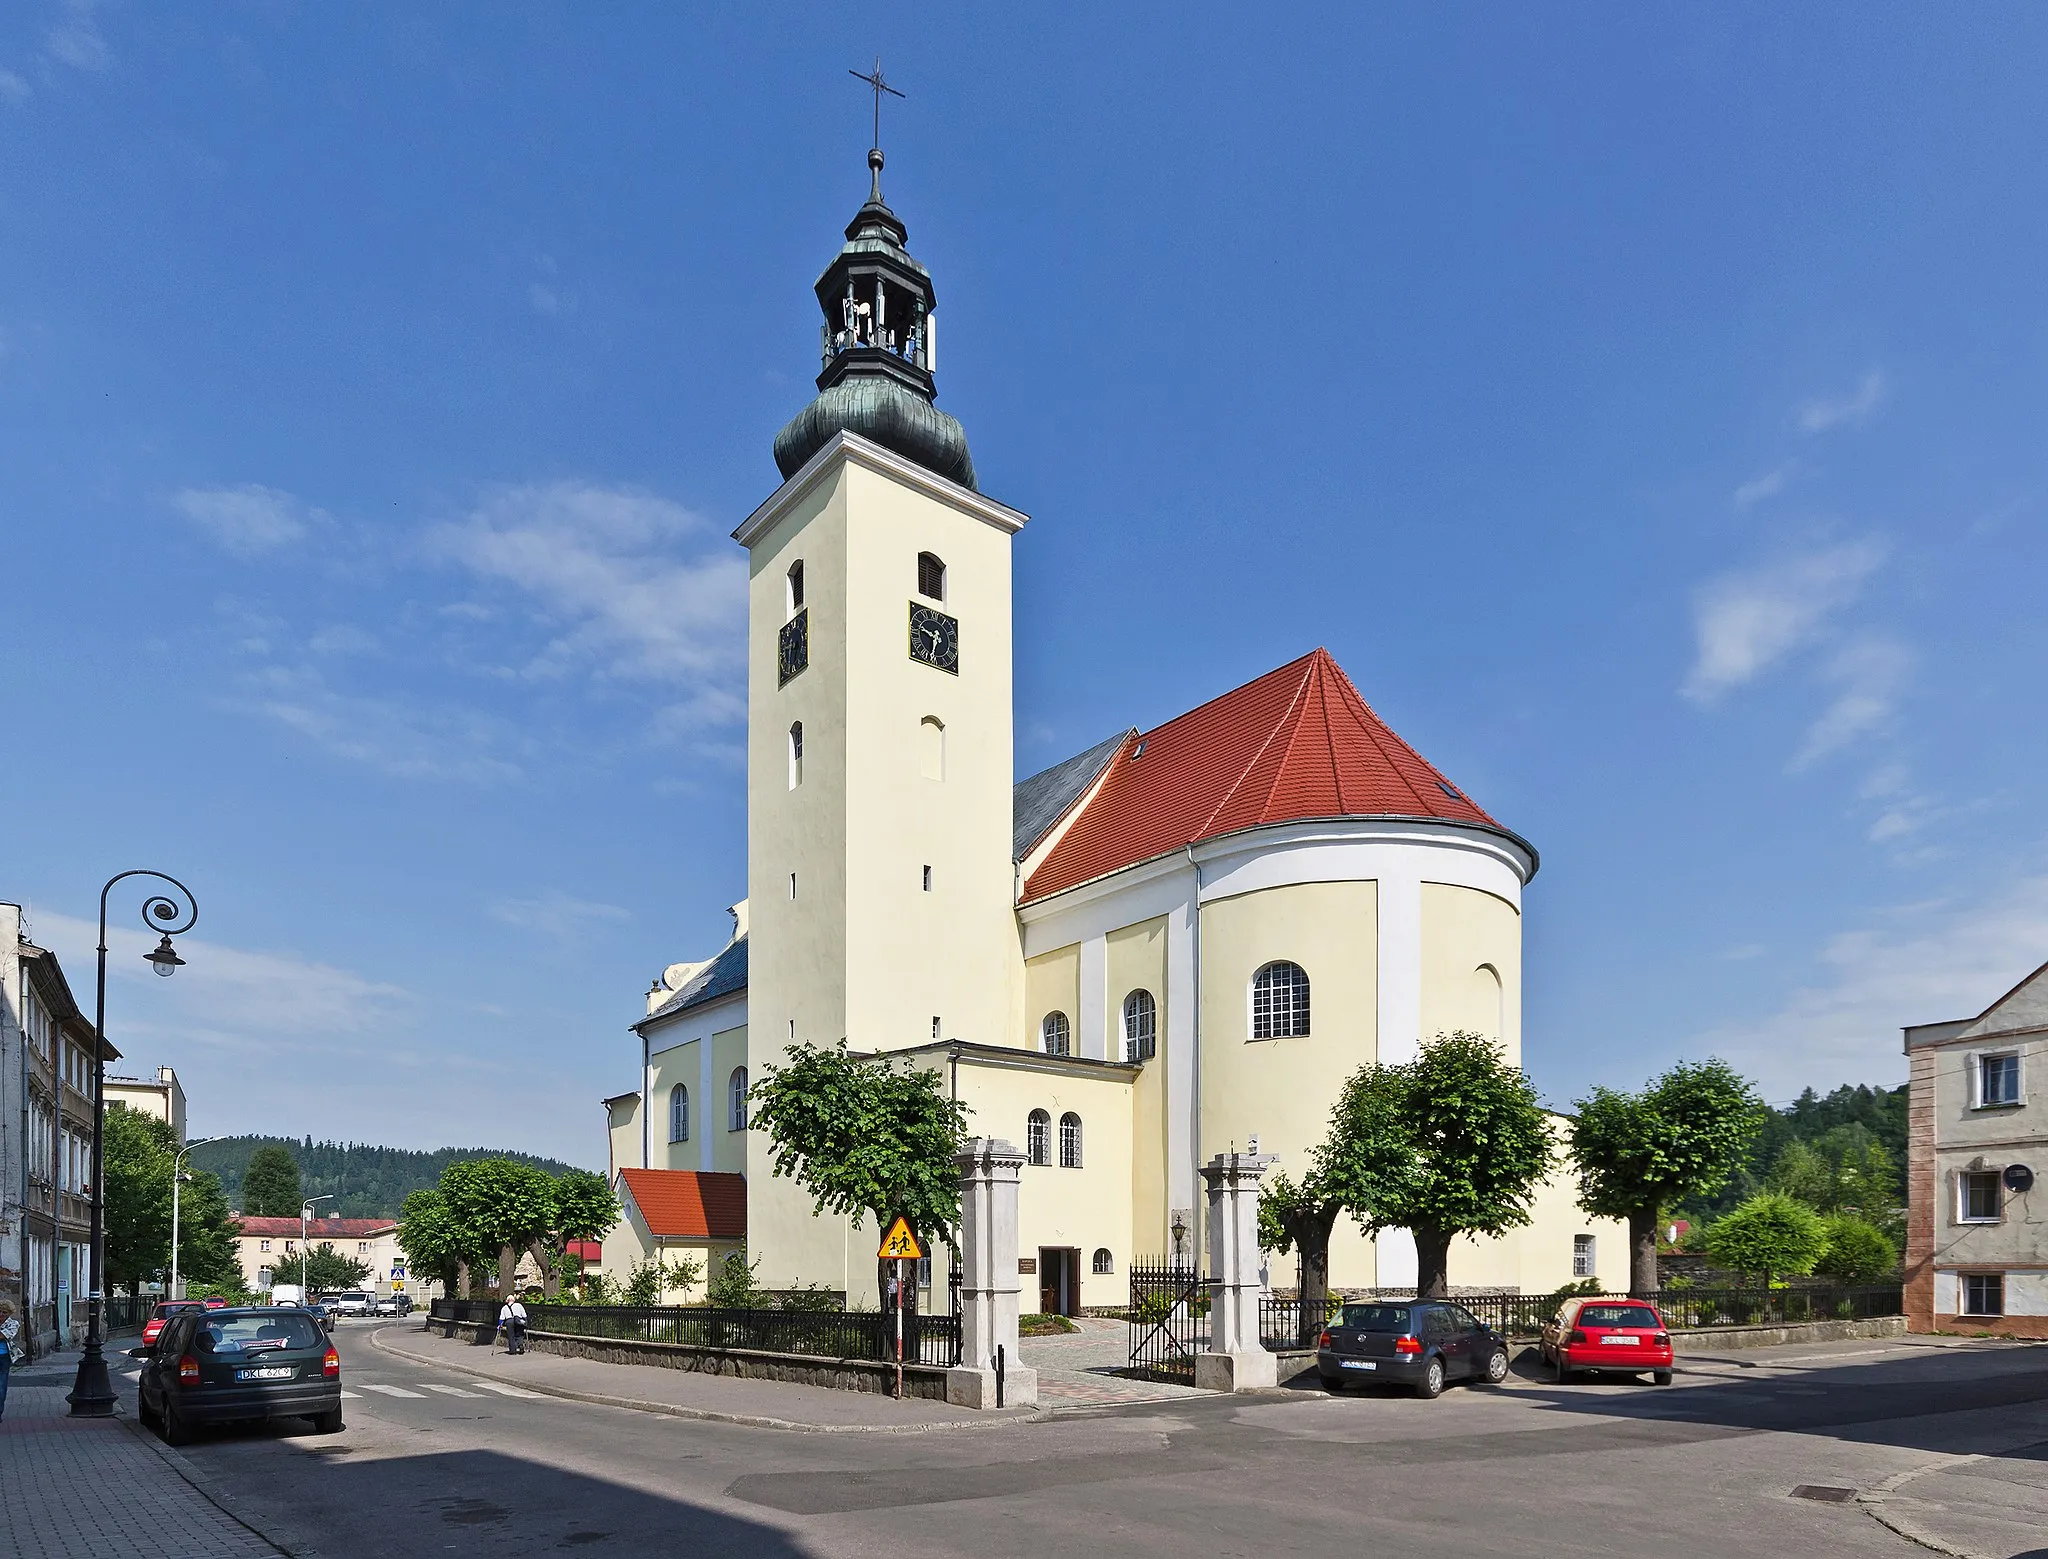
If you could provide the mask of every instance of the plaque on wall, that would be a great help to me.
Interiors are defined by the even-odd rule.
[[[1035,1275],[1037,1270],[1036,1258],[1020,1257],[1018,1261],[1018,1271],[1020,1275]]]

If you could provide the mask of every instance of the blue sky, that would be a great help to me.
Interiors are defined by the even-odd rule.
[[[738,521],[775,486],[771,437],[812,393],[816,277],[864,192],[869,100],[846,70],[879,52],[910,99],[886,109],[887,191],[943,299],[942,403],[966,424],[985,491],[1034,515],[1017,546],[1019,767],[1030,772],[1129,724],[1151,725],[1322,642],[1386,719],[1545,857],[1527,900],[1527,1063],[1552,1099],[1718,1050],[1785,1099],[1803,1085],[1902,1078],[1897,1027],[1979,1009],[2048,954],[2044,360],[2048,17],[2024,7],[1384,8],[877,13],[876,8],[21,4],[0,15],[0,475],[10,624],[4,881],[88,997],[94,893],[113,870],[161,866],[199,891],[203,917],[176,982],[149,981],[122,942],[108,1033],[137,1062],[187,1076],[197,1132],[272,1130],[417,1145],[486,1141],[603,1162],[598,1097],[632,1083],[639,994],[665,962],[709,954],[743,885]]]

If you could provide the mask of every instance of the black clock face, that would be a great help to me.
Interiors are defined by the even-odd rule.
[[[957,619],[930,606],[912,602],[909,609],[909,653],[912,659],[958,675],[959,627]]]
[[[778,685],[784,685],[808,667],[808,654],[807,611],[800,610],[780,630],[778,649]]]

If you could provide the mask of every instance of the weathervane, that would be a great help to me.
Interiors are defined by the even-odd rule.
[[[881,97],[886,93],[904,99],[905,94],[888,84],[883,74],[881,61],[877,55],[871,74],[850,69],[849,73],[871,86],[874,97],[874,136],[872,144],[877,151],[880,147],[879,118]]]

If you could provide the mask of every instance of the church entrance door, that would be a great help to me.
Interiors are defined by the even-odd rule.
[[[1079,1307],[1079,1249],[1040,1247],[1038,1258],[1038,1271],[1040,1279],[1040,1313],[1070,1316],[1077,1314]]]

